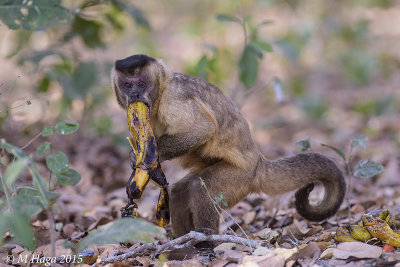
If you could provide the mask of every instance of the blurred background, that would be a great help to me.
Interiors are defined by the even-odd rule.
[[[400,159],[400,126],[399,122],[400,80],[400,2],[392,0],[305,1],[293,0],[280,1],[274,0],[224,1],[202,0],[129,1],[117,0],[89,1],[77,0],[49,1],[34,1],[40,8],[29,8],[31,1],[15,1],[28,5],[22,8],[0,8],[0,136],[29,154],[44,165],[45,157],[34,154],[41,142],[25,145],[47,125],[54,125],[62,119],[80,123],[79,132],[63,138],[54,135],[51,150],[59,149],[68,155],[70,163],[83,177],[77,187],[64,189],[67,194],[84,196],[85,207],[96,207],[118,197],[125,198],[125,186],[130,174],[128,158],[129,146],[124,137],[129,135],[125,111],[118,106],[110,85],[110,70],[115,60],[135,54],[144,54],[162,59],[171,70],[201,77],[215,84],[239,106],[249,123],[255,139],[263,153],[270,159],[297,153],[296,141],[310,137],[312,150],[327,154],[343,167],[341,160],[334,152],[319,145],[324,143],[343,148],[347,154],[352,137],[362,134],[368,138],[368,150],[355,151],[355,157],[372,157],[387,167],[382,179],[398,184]],[[158,190],[147,190],[144,197],[152,197],[147,207],[145,202],[140,207],[145,216],[153,216]],[[171,183],[186,173],[175,164],[166,162],[163,166]],[[121,199],[115,206],[125,203]]]

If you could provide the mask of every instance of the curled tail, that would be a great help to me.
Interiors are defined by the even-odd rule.
[[[342,173],[333,161],[322,155],[317,153],[305,153],[272,161],[262,158],[262,171],[258,173],[257,177],[262,191],[268,194],[278,194],[298,189],[295,195],[295,203],[296,209],[300,215],[309,220],[314,221],[320,221],[330,217],[336,213],[343,201],[346,189],[345,181]],[[317,182],[322,183],[325,190],[324,196],[321,202],[316,205],[310,205],[308,197]]]

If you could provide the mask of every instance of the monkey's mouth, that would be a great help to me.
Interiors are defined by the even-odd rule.
[[[150,107],[150,105],[148,100],[142,93],[138,92],[130,92],[130,93],[126,95],[127,99],[127,108],[128,110],[131,105],[131,104],[137,102],[141,102],[145,104],[149,109]]]

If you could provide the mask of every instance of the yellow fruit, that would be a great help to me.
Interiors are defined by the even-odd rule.
[[[379,218],[385,221],[386,221],[389,226],[392,226],[394,217],[392,213],[388,210],[387,209],[383,210],[377,210],[369,212],[368,215]]]
[[[128,124],[132,136],[127,138],[136,156],[136,169],[134,178],[138,190],[142,193],[150,178],[150,172],[157,167],[158,154],[157,153],[154,134],[150,122],[149,108],[144,103],[140,102],[135,102],[130,104],[127,110]]]
[[[164,174],[162,171],[158,161],[158,155],[155,137],[150,122],[150,113],[148,108],[143,102],[134,102],[129,105],[127,111],[128,125],[131,133],[131,137],[127,137],[131,147],[136,156],[136,167],[133,179],[128,186],[128,197],[131,199],[135,199],[140,198],[150,178],[152,178],[154,182],[154,173],[158,173],[158,178],[163,177],[162,181],[165,181],[165,184],[159,181],[155,183],[162,188],[161,190],[157,206],[157,212],[156,217],[158,226],[166,226],[169,222],[169,217],[168,196],[167,185]]]
[[[342,227],[340,227],[336,232],[335,237],[334,235],[334,240],[337,242],[350,242],[357,241],[350,233],[346,228]]]
[[[367,229],[358,225],[349,225],[351,226],[347,226],[346,228],[354,239],[364,242],[365,242],[372,238],[371,234],[369,233]]]
[[[133,150],[136,155],[136,166],[144,166],[148,169],[155,169],[157,166],[158,153],[157,152],[154,134],[150,122],[150,115],[148,107],[144,103],[140,102],[135,102],[130,104],[127,110],[128,124],[132,137],[128,138]]]
[[[364,214],[362,218],[363,224],[364,222],[365,227],[370,233],[372,236],[378,239],[384,243],[387,243],[392,245],[397,248],[399,248],[400,246],[400,234],[397,232],[393,231],[387,222],[380,218],[376,218],[371,215],[365,214]]]
[[[385,209],[386,210],[375,210],[368,213],[366,214],[375,218],[379,218],[387,222],[389,226],[392,226],[394,218],[394,216],[389,210]],[[363,227],[364,225],[362,219],[360,219],[357,223],[358,225]]]

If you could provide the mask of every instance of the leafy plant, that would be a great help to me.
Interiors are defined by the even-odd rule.
[[[311,145],[310,144],[310,137],[305,138],[307,139],[296,141],[295,143],[298,147],[299,152],[302,153],[306,152],[306,151],[310,150]]]
[[[0,219],[0,235],[3,236],[6,231],[11,231],[16,242],[32,251],[35,244],[33,237],[33,233],[30,226],[30,218],[43,211],[47,212],[50,222],[50,232],[54,231],[53,205],[60,194],[52,190],[51,183],[46,181],[40,173],[35,162],[31,156],[25,154],[23,150],[9,143],[5,139],[0,139],[0,149],[4,149],[14,157],[14,161],[7,166],[3,177],[0,167],[0,173],[1,185],[0,189],[3,193],[5,197],[0,198],[1,202],[0,209],[3,215]],[[46,157],[46,162],[47,166],[52,173],[56,175],[56,181],[62,185],[73,185],[80,181],[81,177],[77,171],[69,168],[68,159],[64,153],[58,151]],[[31,140],[24,148],[31,144],[35,140],[41,136],[48,137],[53,135],[53,128],[60,134],[65,135],[74,133],[79,128],[79,124],[70,122],[63,121],[54,126],[46,126],[43,131]],[[24,170],[28,170],[32,178],[32,184],[25,185],[17,188],[16,184],[21,174]],[[46,141],[37,148],[37,155],[44,155],[50,151],[51,143]]]
[[[72,19],[72,12],[60,5],[60,0],[32,0],[28,1],[24,0],[0,0],[0,18],[7,27],[14,30],[20,29],[31,30],[29,31],[43,30],[55,24],[66,23]]]
[[[89,108],[99,100],[105,99],[108,93],[104,90],[91,91],[99,82],[99,75],[103,71],[109,75],[108,61],[103,65],[93,61],[82,61],[81,54],[86,53],[90,49],[106,48],[108,40],[104,39],[105,33],[117,35],[125,29],[126,19],[131,18],[138,25],[146,30],[150,30],[150,24],[141,10],[132,3],[121,0],[114,0],[94,1],[88,0],[76,1],[74,10],[70,10],[59,0],[18,0],[14,1],[6,0],[0,0],[0,20],[9,28],[15,30],[15,47],[8,57],[14,59],[20,65],[26,67],[33,65],[37,68],[42,70],[37,79],[36,90],[40,93],[50,93],[57,84],[64,90],[59,106],[61,118],[75,99],[83,100],[84,108]],[[35,31],[41,31],[50,38],[47,46],[40,49],[34,49],[32,44]],[[50,64],[44,62],[49,58],[53,58]]]
[[[256,25],[253,25],[251,16],[243,17],[239,18],[225,14],[216,14],[216,19],[222,22],[231,22],[238,23],[242,27],[244,38],[244,47],[238,64],[240,75],[239,73],[240,80],[245,87],[245,88],[249,88],[254,85],[257,79],[259,68],[259,63],[263,56],[263,52],[272,52],[272,48],[270,44],[260,39],[258,34],[259,28],[270,23],[270,21],[264,21]]]

